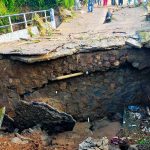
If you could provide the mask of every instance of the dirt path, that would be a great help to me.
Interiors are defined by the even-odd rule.
[[[148,26],[150,25],[149,23],[144,21],[145,20],[145,16],[143,16],[146,12],[146,10],[142,7],[133,8],[129,8],[127,7],[122,9],[120,8],[112,8],[117,12],[114,12],[112,22],[107,24],[103,24],[107,10],[109,9],[107,8],[99,8],[95,7],[93,13],[87,13],[86,9],[85,7],[82,11],[78,12],[78,17],[67,23],[64,23],[58,28],[61,32],[62,33],[66,35],[70,33],[75,33],[84,32],[95,31],[111,32],[116,31],[129,32],[133,32],[133,33],[138,29],[142,27]]]

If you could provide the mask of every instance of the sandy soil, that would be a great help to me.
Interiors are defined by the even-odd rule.
[[[15,134],[10,134],[2,135],[0,138],[0,150],[78,150],[79,144],[88,137],[99,138],[106,136],[110,139],[111,138],[115,135],[117,134],[120,129],[120,123],[116,122],[103,121],[99,121],[99,126],[97,126],[95,131],[91,132],[91,130],[89,130],[89,123],[77,123],[73,131],[61,133],[56,135],[51,136],[47,136],[45,133],[40,130],[33,130],[33,132],[31,133],[23,133],[20,135],[26,138],[29,138],[28,143],[26,144],[13,143],[12,140],[15,136]]]

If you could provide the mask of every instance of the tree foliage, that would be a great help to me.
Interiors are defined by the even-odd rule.
[[[25,9],[29,10],[33,10],[48,9],[52,7],[54,7],[58,5],[59,6],[61,6],[69,9],[69,8],[73,7],[74,3],[74,0],[0,0],[0,15],[13,13],[17,13],[22,12],[23,9],[25,12]]]
[[[59,5],[60,5],[64,7],[69,9],[69,8],[73,7],[74,3],[74,0],[56,0],[58,6]]]

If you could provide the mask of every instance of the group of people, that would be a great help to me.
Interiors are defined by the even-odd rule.
[[[99,6],[101,6],[103,2],[103,6],[106,7],[108,4],[108,0],[87,0],[88,12],[93,12],[94,6],[96,4]],[[141,4],[143,2],[148,0],[128,0],[128,4],[129,6]],[[75,10],[81,9],[81,5],[84,5],[85,0],[75,0]],[[122,6],[124,2],[124,0],[111,0],[111,4],[112,6],[119,5],[117,6]]]
[[[102,0],[88,0],[88,12],[93,12],[94,4],[98,4],[96,5],[100,6],[102,5]],[[111,0],[111,5],[114,6],[117,4],[116,1],[117,0]],[[103,0],[103,6],[107,6],[108,4],[108,0]],[[118,0],[118,5],[121,6],[123,5],[123,0]]]

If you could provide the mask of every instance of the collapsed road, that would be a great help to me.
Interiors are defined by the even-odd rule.
[[[1,74],[0,79],[0,105],[6,107],[7,114],[13,118],[17,117],[16,110],[21,99],[28,102],[41,102],[46,103],[60,111],[68,113],[73,117],[71,121],[71,126],[69,130],[73,128],[75,122],[73,118],[74,118],[78,121],[85,121],[89,118],[92,120],[102,118],[116,112],[122,113],[124,107],[132,104],[149,105],[150,81],[150,60],[149,58],[150,54],[149,47],[150,35],[149,22],[142,22],[144,17],[136,13],[139,18],[135,28],[135,23],[131,22],[129,27],[126,29],[123,25],[121,29],[116,29],[117,21],[112,21],[113,26],[109,25],[103,25],[106,27],[111,28],[106,35],[105,31],[99,30],[98,29],[76,33],[61,33],[58,37],[57,30],[52,37],[41,37],[39,43],[34,43],[35,39],[31,39],[27,42],[19,41],[1,44],[0,55],[1,53],[0,66],[0,70]],[[130,11],[145,12],[142,7],[130,9],[126,8],[118,11],[124,16],[125,11]],[[33,115],[30,119],[25,121],[32,123],[32,118],[37,117]],[[37,123],[25,127],[28,128],[37,124]],[[19,118],[22,113],[17,111]],[[119,12],[115,12],[116,17]],[[131,19],[135,18],[131,15]],[[25,118],[29,116],[24,116]]]

